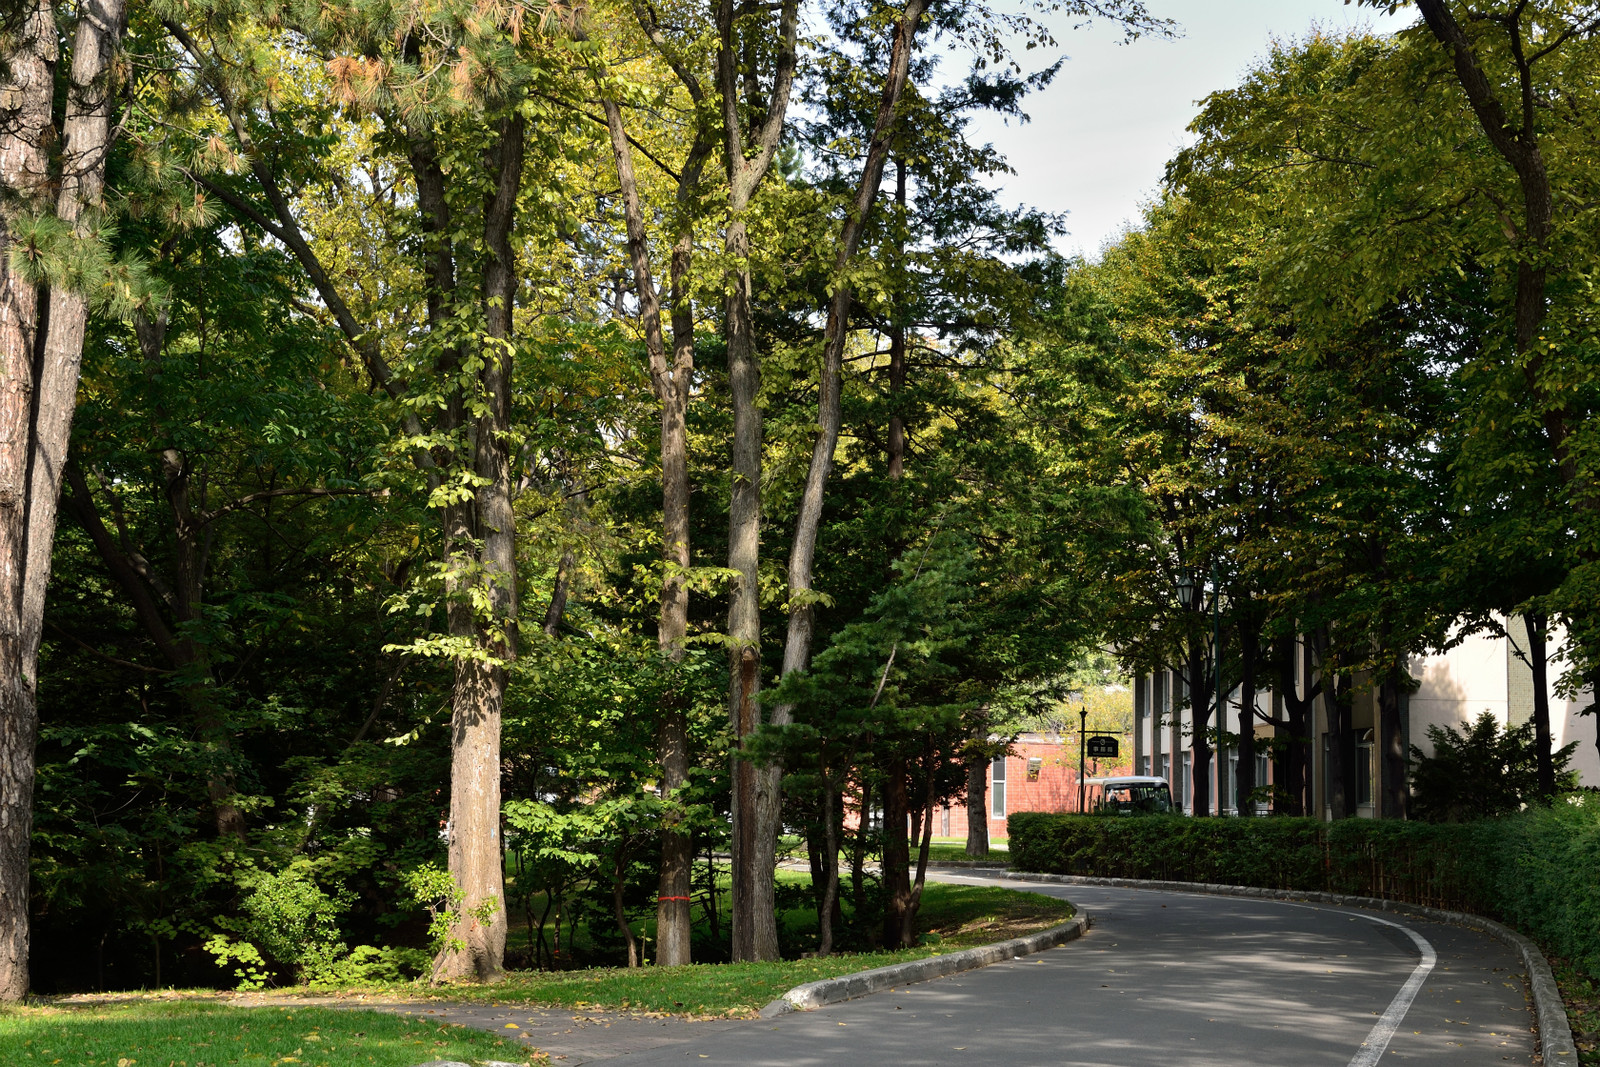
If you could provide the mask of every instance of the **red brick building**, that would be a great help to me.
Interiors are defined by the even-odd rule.
[[[1065,741],[1058,735],[1024,734],[1012,745],[1011,754],[992,762],[986,781],[989,834],[992,841],[1007,839],[1006,817],[1013,812],[1026,811],[1064,812],[1078,809],[1078,738]],[[934,809],[934,836],[965,838],[968,832],[967,806],[963,803]],[[1117,760],[1086,760],[1085,767],[1086,778],[1131,773],[1131,738],[1123,737],[1120,746],[1122,756]]]

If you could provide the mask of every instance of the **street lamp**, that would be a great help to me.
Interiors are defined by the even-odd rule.
[[[1196,589],[1196,583],[1192,568],[1184,567],[1179,570],[1177,581],[1177,588],[1179,600],[1182,607],[1187,610],[1193,606]]]
[[[1080,709],[1080,756],[1078,780],[1079,784],[1079,813],[1084,814],[1086,795],[1084,779],[1086,738],[1086,730],[1087,710],[1086,705]]]

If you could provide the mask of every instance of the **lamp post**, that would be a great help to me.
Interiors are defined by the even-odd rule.
[[[1086,793],[1084,780],[1085,762],[1086,730],[1087,710],[1085,706],[1080,709],[1080,753],[1079,776],[1079,813],[1083,815],[1086,799]]]
[[[1198,582],[1197,584],[1194,569],[1186,566],[1179,569],[1176,582],[1179,601],[1184,612],[1194,609]],[[1195,702],[1198,697],[1198,691],[1194,656],[1186,655],[1190,684],[1191,724],[1197,721]],[[1181,753],[1177,751],[1176,742],[1182,731],[1175,731],[1173,740],[1172,769],[1177,780],[1182,781],[1178,771],[1181,766]],[[1180,794],[1177,799],[1178,808],[1181,812],[1184,801]],[[1183,629],[1187,632],[1188,627],[1186,623]]]
[[[1216,723],[1219,741],[1223,735],[1224,717],[1224,695],[1221,671],[1220,622],[1220,576],[1217,563],[1213,560],[1210,570],[1213,591],[1212,596],[1214,668],[1216,687]],[[1225,776],[1221,773],[1223,768],[1220,751],[1214,757],[1217,767],[1217,781],[1218,785],[1216,807],[1219,815],[1224,807],[1221,788]]]

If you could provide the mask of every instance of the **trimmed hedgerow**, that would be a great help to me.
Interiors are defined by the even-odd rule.
[[[1026,871],[1223,884],[1290,890],[1325,891],[1382,898],[1491,916],[1522,930],[1553,953],[1570,959],[1600,978],[1600,793],[1577,793],[1561,798],[1551,807],[1461,825],[1354,819],[1329,824],[1309,819],[1254,819],[1159,816],[1124,819],[1042,813],[1015,813],[1008,820],[1012,867]]]

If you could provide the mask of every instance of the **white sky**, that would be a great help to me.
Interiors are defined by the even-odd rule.
[[[971,129],[975,140],[989,140],[1005,154],[1016,173],[1003,182],[1005,200],[1056,212],[1067,211],[1070,235],[1058,243],[1062,251],[1097,258],[1102,245],[1139,217],[1140,206],[1158,190],[1165,163],[1188,139],[1185,129],[1198,110],[1197,102],[1215,90],[1233,87],[1273,38],[1291,39],[1305,35],[1315,23],[1332,32],[1360,25],[1383,33],[1408,25],[1416,15],[1408,9],[1395,16],[1333,0],[1147,0],[1155,15],[1177,20],[1182,36],[1172,40],[1143,38],[1124,46],[1120,33],[1107,24],[1073,31],[1071,19],[1057,18],[1050,23],[1059,47],[1069,58],[1052,86],[1026,100],[1030,123],[1005,125],[990,114],[979,117]],[[1036,51],[1022,54],[1035,68],[1051,60]]]

